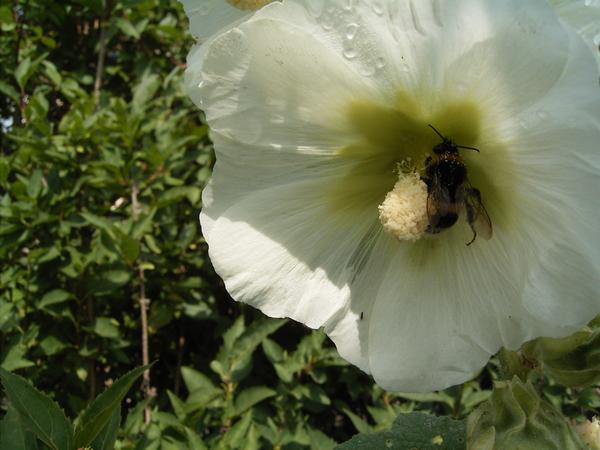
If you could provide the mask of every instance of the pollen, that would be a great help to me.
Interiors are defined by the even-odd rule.
[[[229,4],[238,9],[246,11],[254,11],[259,9],[267,4],[272,2],[274,0],[226,0]]]
[[[401,241],[415,242],[425,234],[428,225],[427,206],[427,196],[428,198],[427,186],[415,172],[407,174],[401,172],[399,178],[394,187],[386,196],[382,204],[378,206],[379,214],[379,218],[385,231],[391,234]]]

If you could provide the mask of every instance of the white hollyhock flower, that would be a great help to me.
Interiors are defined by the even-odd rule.
[[[600,152],[600,94],[597,65],[587,44],[559,18],[545,0],[390,0],[384,1],[288,0],[264,7],[245,22],[215,38],[198,65],[189,67],[195,82],[188,85],[206,113],[218,157],[213,176],[203,195],[202,227],[214,266],[234,299],[251,304],[272,317],[290,317],[313,327],[324,327],[343,357],[370,373],[386,389],[424,392],[460,383],[472,376],[502,346],[516,350],[523,342],[541,336],[561,337],[576,331],[600,311]],[[459,145],[475,147],[481,151],[459,149],[473,187],[479,189],[494,230],[490,240],[479,238],[466,247],[473,235],[464,217],[441,234],[431,235],[419,225],[434,193],[422,196],[426,159],[441,141],[429,124]]]

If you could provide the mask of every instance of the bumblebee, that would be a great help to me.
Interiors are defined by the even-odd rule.
[[[489,216],[482,202],[481,194],[479,190],[471,186],[467,176],[467,168],[459,152],[460,148],[480,152],[477,148],[456,145],[452,140],[444,136],[433,125],[428,126],[443,140],[432,148],[432,155],[426,157],[424,171],[421,179],[426,183],[428,192],[427,205],[428,224],[427,232],[433,234],[439,233],[453,226],[461,215],[465,215],[468,223],[473,233],[473,238],[465,245],[470,246],[478,236],[488,239],[492,237],[492,224]]]

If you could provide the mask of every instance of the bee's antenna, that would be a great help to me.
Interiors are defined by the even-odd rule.
[[[480,152],[480,150],[476,148],[464,146],[455,146],[458,148],[473,150],[473,151]]]
[[[429,124],[427,125],[444,141],[448,140],[433,126],[434,125]]]
[[[445,142],[449,141],[449,139],[442,135],[433,125],[429,124],[427,125]],[[476,148],[472,147],[462,146],[458,146],[457,144],[456,148],[459,148],[473,150],[473,151],[480,152],[480,150]]]

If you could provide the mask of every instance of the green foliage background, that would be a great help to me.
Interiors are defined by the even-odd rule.
[[[71,419],[120,376],[143,363],[140,297],[149,299],[148,329],[151,389],[130,391],[123,406],[116,448],[200,449],[205,448],[330,448],[360,432],[388,429],[399,412],[419,410],[461,418],[489,396],[495,373],[494,363],[482,372],[477,381],[439,393],[424,395],[389,394],[377,388],[369,377],[340,359],[325,335],[291,322],[271,320],[232,301],[211,266],[197,218],[201,205],[201,191],[210,176],[214,155],[202,117],[183,92],[182,79],[186,54],[192,44],[182,7],[174,0],[72,0],[0,0],[0,368],[23,375],[39,389],[48,393]],[[548,396],[572,416],[589,414],[599,404],[593,390],[566,401],[566,390],[549,384]],[[0,395],[1,432],[17,419],[7,413],[8,399]],[[144,423],[144,407],[152,413],[150,423]],[[41,443],[30,443],[22,448],[43,448]]]

